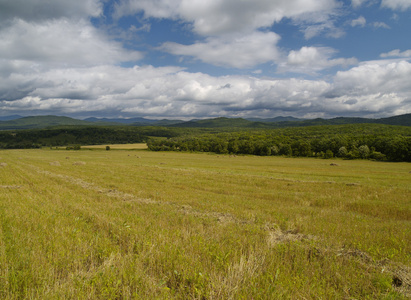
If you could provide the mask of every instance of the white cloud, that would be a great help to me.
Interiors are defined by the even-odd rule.
[[[382,0],[381,6],[390,8],[394,10],[400,10],[404,11],[410,8],[411,8],[411,1],[409,0]]]
[[[369,5],[375,4],[381,2],[381,7],[389,8],[393,10],[399,10],[404,11],[410,8],[411,8],[411,1],[409,0],[380,0],[382,1],[376,0],[351,0],[352,5],[354,8],[358,8],[363,5],[367,3],[369,3]]]
[[[279,71],[285,72],[314,73],[322,70],[328,68],[333,67],[339,65],[346,66],[356,64],[357,62],[356,58],[351,58],[347,59],[343,58],[331,59],[331,58],[336,52],[334,49],[326,47],[303,47],[297,51],[293,50],[289,52],[286,63],[279,63]]]
[[[360,16],[360,17],[351,21],[351,26],[354,27],[358,26],[363,27],[366,25],[366,19],[362,16]]]
[[[335,38],[339,38],[345,35],[344,31],[341,27],[337,27],[335,24],[336,20],[340,17],[342,13],[339,6],[335,6],[334,9],[329,9],[325,11],[318,11],[304,14],[297,16],[293,18],[294,24],[300,27],[300,30],[304,33],[304,37],[308,40],[317,36],[324,35],[327,37]]]
[[[411,86],[409,83],[409,78],[411,78],[411,63],[404,61],[386,61],[382,60],[363,63],[347,71],[343,71],[337,72],[334,82],[336,91],[341,94],[349,95],[353,96],[373,94],[393,94],[402,95],[406,98],[411,98]]]
[[[403,58],[411,57],[411,49],[401,52],[400,51],[398,48],[387,53],[383,53],[379,56],[383,58],[390,57],[405,57]]]
[[[113,66],[102,66],[86,68],[54,69],[40,73],[34,71],[0,78],[0,110],[11,113],[16,112],[30,114],[67,114],[86,117],[94,115],[107,116],[142,116],[156,118],[188,118],[221,116],[242,117],[268,117],[278,115],[310,116],[319,115],[326,117],[341,115],[384,116],[411,111],[411,87],[408,82],[411,77],[411,64],[405,61],[376,61],[361,64],[346,71],[339,71],[331,82],[319,80],[257,78],[245,76],[222,76],[216,77],[201,73],[190,73],[178,68],[169,67],[157,68],[149,66],[143,67],[125,68]],[[11,90],[20,91],[13,100],[7,101],[1,96]]]
[[[143,57],[140,53],[123,49],[121,44],[110,40],[86,21],[82,20],[75,21],[63,18],[63,19],[52,20],[39,23],[33,23],[18,19],[16,19],[7,27],[0,30],[0,57],[10,63],[20,61],[31,62],[31,66],[36,66],[40,68],[46,68],[54,66],[90,66],[100,64],[113,64],[124,61],[133,61]]]
[[[296,111],[304,105],[316,99],[329,88],[329,84],[323,81],[293,80],[279,80],[259,79],[242,76],[229,76],[215,77],[200,73],[189,73],[177,68],[136,67],[131,69],[109,66],[103,66],[85,69],[51,70],[43,75],[41,81],[36,74],[19,75],[14,82],[8,80],[7,85],[17,85],[23,81],[28,85],[27,93],[14,101],[0,101],[0,109],[10,112],[14,111],[36,113],[71,114],[85,116],[92,115],[97,112],[101,115],[113,116],[118,115],[128,116],[139,115],[154,117],[173,117],[188,118],[210,116],[250,116],[262,113],[269,114],[274,111]]]
[[[272,32],[262,33],[264,32],[254,32],[248,35],[234,36],[211,37],[207,38],[205,42],[200,42],[190,45],[185,45],[169,42],[162,45],[160,49],[176,55],[192,56],[204,62],[220,66],[240,68],[249,68],[261,63],[264,63],[276,60],[279,55],[276,45],[280,37],[276,34]]]
[[[381,28],[390,29],[390,26],[383,22],[373,22],[372,25],[373,26],[376,28]]]
[[[337,51],[328,47],[303,47],[289,52],[288,56],[280,53],[278,44],[280,37],[266,28],[287,17],[303,31],[307,39],[321,34],[338,37],[345,33],[334,26],[338,16],[338,2],[334,0],[261,0],[249,1],[227,0],[140,0],[120,1],[116,9],[117,17],[143,11],[146,18],[168,18],[190,24],[193,31],[205,39],[190,45],[165,43],[159,48],[170,53],[184,57],[188,56],[215,65],[239,68],[251,68],[263,63],[272,62],[278,64],[279,71],[314,74],[330,67],[357,65],[346,71],[341,71],[325,80],[257,78],[246,76],[212,76],[202,73],[190,73],[179,67],[155,67],[149,66],[129,68],[120,67],[120,63],[133,61],[142,57],[141,53],[128,50],[91,24],[89,17],[101,16],[103,0],[49,1],[46,7],[43,0],[0,0],[0,104],[1,113],[15,112],[21,114],[68,114],[74,116],[142,116],[160,118],[187,118],[220,116],[245,117],[271,117],[277,115],[312,116],[329,116],[351,114],[381,116],[411,111],[411,87],[409,83],[411,76],[411,63],[400,57],[411,57],[410,50],[403,51],[397,50],[381,54],[381,57],[396,57],[392,61],[384,60],[358,64],[354,58],[335,58]],[[382,6],[402,10],[409,8],[408,2],[386,0]],[[150,31],[147,21],[143,27],[129,27],[130,32]],[[367,22],[361,17],[351,22],[352,26],[362,26]],[[352,0],[353,5],[363,5],[366,0]],[[254,74],[262,74],[262,70],[255,70]],[[384,23],[374,23],[384,27]]]
[[[289,18],[304,31],[305,37],[309,39],[324,33],[329,37],[338,38],[344,35],[344,31],[334,25],[334,19],[338,17],[341,4],[335,0],[261,0],[249,1],[227,0],[212,0],[208,1],[198,0],[124,0],[117,3],[114,14],[118,18],[143,12],[144,18],[163,18],[179,20],[190,24],[190,29],[196,33],[206,38],[191,45],[185,45],[173,42],[166,42],[159,49],[175,55],[190,56],[203,62],[219,66],[242,68],[249,68],[262,63],[278,61],[280,54],[277,45],[279,37],[276,33],[263,31],[269,27],[285,18]]]
[[[145,17],[148,18],[152,17],[157,18],[170,18],[172,19],[177,17],[179,8],[181,4],[181,0],[131,0],[121,0],[123,1],[116,2],[114,15],[117,19],[123,16],[132,15],[139,12],[144,12]]]
[[[209,35],[229,33],[241,31],[242,32],[253,29],[270,26],[275,22],[278,22],[285,18],[303,17],[301,16],[320,11],[326,13],[335,8],[336,4],[333,0],[329,1],[321,0],[274,0],[269,1],[265,0],[247,1],[225,0],[208,1],[211,5],[198,5],[205,2],[201,0],[184,0],[182,6],[182,13],[187,18],[193,18],[195,31],[201,34]]]
[[[338,6],[336,0],[260,0],[248,1],[226,0],[212,0],[208,1],[198,0],[177,0],[173,1],[169,0],[124,0],[117,5],[115,15],[118,17],[134,14],[138,12],[144,12],[145,17],[180,19],[193,24],[193,30],[197,33],[206,36],[210,36],[231,34],[239,32],[249,32],[261,28],[270,26],[274,23],[280,21],[284,18],[291,18],[307,16],[312,13],[319,12],[326,14],[330,12]]]
[[[352,5],[354,8],[358,8],[359,7],[364,3],[368,1],[369,0],[351,0]]]
[[[336,74],[332,88],[325,95],[324,104],[323,109],[329,113],[335,112],[338,116],[338,112],[344,112],[351,115],[367,116],[372,117],[381,117],[407,113],[411,111],[411,87],[408,79],[411,75],[411,64],[405,61],[399,61],[395,62],[382,60],[365,62],[347,71],[341,71]]]

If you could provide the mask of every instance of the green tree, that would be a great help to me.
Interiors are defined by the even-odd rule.
[[[368,146],[366,145],[361,145],[358,149],[359,154],[362,159],[366,159],[368,158],[370,154],[370,150]]]
[[[291,156],[292,154],[292,149],[290,145],[288,144],[282,144],[281,146],[280,144],[280,149],[279,154],[282,155]]]
[[[338,152],[338,156],[341,157],[346,157],[348,155],[348,151],[346,147],[344,146],[343,146],[339,148]]]
[[[324,157],[325,159],[329,159],[334,157],[334,153],[329,149],[327,150],[326,151]]]

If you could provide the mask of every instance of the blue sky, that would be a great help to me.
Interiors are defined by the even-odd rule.
[[[0,116],[18,114],[23,116],[53,114],[82,118],[91,117],[135,117],[181,119],[224,117],[260,117],[291,116],[305,118],[347,116],[378,118],[411,113],[411,0],[130,0],[0,0]]]

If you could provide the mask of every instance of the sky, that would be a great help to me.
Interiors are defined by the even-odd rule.
[[[122,0],[0,0],[0,116],[62,115],[77,118],[98,117],[119,118],[142,117],[153,119],[195,119],[220,117],[271,118],[278,116],[291,116],[301,118],[363,117],[378,118],[411,113],[411,0]]]

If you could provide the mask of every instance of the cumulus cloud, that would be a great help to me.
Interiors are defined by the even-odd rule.
[[[352,115],[366,116],[373,117],[381,117],[402,114],[409,112],[411,108],[411,89],[407,77],[411,76],[411,64],[405,61],[371,61],[362,63],[358,66],[346,71],[337,72],[330,90],[324,96],[323,109],[330,114],[334,112],[337,116],[339,111]]]
[[[337,58],[337,51],[329,47],[307,46],[282,53],[279,47],[280,35],[269,31],[272,25],[286,18],[301,29],[307,39],[323,34],[334,37],[340,37],[345,33],[335,26],[340,1],[332,0],[261,0],[249,1],[227,0],[120,0],[114,9],[117,17],[138,13],[146,18],[143,27],[129,26],[129,32],[141,34],[150,30],[149,18],[165,18],[184,23],[185,27],[200,35],[198,42],[188,45],[166,42],[156,49],[183,57],[189,57],[214,65],[237,68],[259,68],[252,72],[262,78],[247,76],[212,76],[200,72],[192,73],[180,67],[162,67],[144,66],[122,67],[122,63],[142,59],[142,53],[128,49],[94,26],[89,18],[101,16],[103,0],[48,1],[46,7],[43,0],[16,1],[0,0],[0,114],[62,114],[80,117],[96,116],[119,117],[142,116],[156,118],[192,118],[225,116],[234,117],[270,117],[281,115],[332,117],[338,115],[384,116],[411,111],[411,87],[408,81],[411,77],[410,50],[396,50],[381,54],[382,58],[395,57],[391,60],[369,61],[358,64],[355,58]],[[267,77],[267,66],[257,66],[264,63],[277,64],[279,72],[295,72],[316,75],[322,70],[338,66],[351,67],[325,79],[307,80],[298,78],[280,79]],[[409,9],[407,2],[385,0],[381,5],[398,10]],[[362,26],[367,22],[361,17],[352,21],[351,26]],[[364,4],[365,0],[352,0],[353,7]]]
[[[352,27],[361,26],[359,27],[364,27],[366,24],[366,19],[362,16],[359,17],[359,18],[352,20],[350,24],[351,24]]]
[[[304,37],[308,40],[321,35],[332,38],[339,38],[345,35],[345,31],[340,27],[336,26],[335,24],[339,17],[341,17],[342,12],[340,6],[336,5],[333,9],[328,9],[324,11],[317,11],[303,14],[293,17],[293,22],[296,26],[300,27],[300,31],[304,33]]]
[[[288,72],[309,73],[313,74],[324,69],[340,65],[344,67],[358,63],[355,58],[330,58],[337,53],[334,49],[327,47],[303,47],[299,50],[294,50],[290,51],[285,61],[281,52],[276,45],[280,37],[274,33],[255,32],[249,36],[209,38],[204,42],[200,42],[192,45],[183,45],[169,42],[162,45],[160,49],[176,55],[192,56],[204,62],[216,65],[237,68],[249,68],[261,63],[272,62],[277,63],[279,72]]]
[[[142,116],[156,118],[186,118],[228,116],[233,117],[268,117],[284,114],[302,117],[313,116],[331,117],[344,114],[368,116],[383,116],[410,111],[411,88],[408,81],[411,76],[411,64],[406,61],[378,61],[363,63],[346,71],[339,71],[331,82],[319,80],[259,78],[244,76],[212,76],[201,73],[190,73],[180,68],[172,67],[157,68],[149,66],[144,67],[124,68],[117,66],[99,66],[87,68],[53,69],[40,75],[34,72],[2,79],[0,85],[0,94],[11,89],[17,90],[23,86],[19,96],[15,101],[0,101],[0,110],[7,112],[54,113],[58,112],[80,117],[85,117],[97,114],[101,116]]]
[[[261,28],[270,26],[274,23],[280,21],[284,18],[290,18],[307,16],[311,13],[320,12],[326,13],[333,10],[339,4],[334,0],[258,0],[252,1],[220,0],[207,1],[199,0],[178,0],[174,1],[164,0],[122,0],[116,7],[115,15],[118,17],[143,12],[145,17],[181,19],[186,22],[192,23],[193,29],[196,33],[206,36],[222,35],[243,32],[249,32]]]
[[[411,8],[411,1],[407,0],[382,0],[381,6],[384,7],[390,8],[394,10],[400,10],[404,11]]]
[[[406,61],[373,61],[371,62],[364,63],[347,71],[343,71],[337,72],[334,81],[334,94],[349,97],[365,97],[368,95],[376,95],[379,97],[383,95],[394,95],[399,99],[410,99],[411,95],[411,87],[409,83],[409,79],[411,75],[411,64]]]
[[[146,19],[153,18],[164,18],[178,20],[190,24],[189,29],[206,38],[193,44],[185,45],[173,42],[166,42],[158,49],[175,55],[190,56],[203,62],[219,66],[239,68],[249,68],[259,64],[278,60],[280,52],[277,48],[277,43],[280,38],[276,33],[266,31],[268,27],[286,18],[290,19],[304,31],[305,37],[309,39],[324,33],[330,37],[338,38],[344,35],[344,31],[334,25],[334,18],[339,14],[335,11],[340,8],[340,4],[335,0],[276,0],[272,1],[262,0],[249,1],[223,0],[204,1],[200,0],[178,0],[174,1],[164,0],[123,0],[116,3],[114,15],[118,18],[129,15],[142,14]]]
[[[86,69],[50,70],[40,79],[34,74],[19,76],[18,80],[5,82],[9,87],[24,82],[29,86],[25,94],[15,101],[0,101],[0,108],[5,111],[27,111],[41,113],[60,111],[74,115],[88,116],[97,112],[101,115],[114,115],[131,116],[136,114],[151,117],[181,117],[186,118],[211,116],[251,116],[263,113],[268,115],[278,111],[296,111],[304,105],[315,100],[330,87],[325,81],[259,79],[242,76],[227,76],[215,77],[200,73],[189,73],[177,68],[161,68],[145,67],[125,68],[110,66],[101,66]]]
[[[411,49],[401,52],[400,51],[398,48],[387,53],[383,53],[379,56],[383,58],[392,57],[405,57],[403,58],[411,57]]]
[[[276,60],[279,56],[279,52],[276,45],[280,37],[276,34],[272,32],[254,32],[248,35],[213,37],[207,38],[205,42],[200,42],[190,45],[185,45],[168,42],[162,45],[160,49],[176,55],[192,56],[204,62],[216,65],[229,67],[242,68],[249,68],[258,64]]]
[[[350,58],[348,59],[344,58],[330,59],[337,52],[333,49],[328,47],[302,47],[299,51],[294,50],[290,51],[288,55],[286,63],[280,63],[279,68],[280,71],[284,72],[286,71],[291,72],[308,73],[312,74],[321,70],[340,65],[345,66],[356,64],[357,60],[354,58]]]
[[[4,60],[11,62],[16,61],[30,61],[34,65],[43,67],[59,65],[60,66],[77,66],[75,65],[87,66],[136,60],[140,59],[142,55],[135,51],[126,51],[120,43],[110,41],[107,37],[86,21],[82,20],[72,20],[64,19],[51,20],[40,23],[32,23],[20,19],[16,19],[11,23],[9,27],[0,30],[0,57]]]
[[[369,0],[351,0],[352,5],[354,8],[358,8],[359,7],[364,3],[368,1]]]

